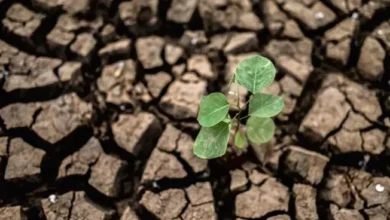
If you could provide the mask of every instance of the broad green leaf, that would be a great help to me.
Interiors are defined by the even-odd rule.
[[[225,154],[227,147],[229,137],[230,133],[231,124],[228,124],[224,122],[221,122],[216,125],[211,127],[202,127],[195,141],[193,151],[195,155],[203,159],[211,159],[219,157]]]
[[[197,120],[198,120],[199,124],[204,127],[210,127],[215,125],[224,120],[229,110],[229,104],[225,95],[221,93],[217,92],[219,93],[212,93],[207,96],[203,97],[200,103],[200,108]]]
[[[264,57],[260,56],[254,56],[244,60],[240,62],[237,66],[235,75],[238,82],[252,93],[256,93],[268,86],[272,83],[275,77],[276,73],[276,69],[272,62],[268,59]]]
[[[247,131],[248,139],[252,142],[256,144],[266,143],[267,142],[273,137],[275,129],[275,125],[272,119],[270,118],[269,118],[250,117],[247,122]]]
[[[244,134],[240,131],[238,131],[235,136],[234,141],[236,147],[242,149],[247,147],[248,146],[248,142],[246,137],[245,134]]]
[[[267,117],[272,117],[278,114],[282,111],[284,107],[284,103],[283,98],[279,96],[275,96],[267,94],[262,94],[256,93],[251,99],[249,103],[249,113],[251,116],[262,117],[266,118]]]

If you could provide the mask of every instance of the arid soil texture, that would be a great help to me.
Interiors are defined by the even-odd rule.
[[[68,0],[0,0],[0,220],[43,219],[49,220],[158,219],[206,220],[211,219],[312,220],[390,220],[390,210],[390,84],[390,0]],[[270,143],[241,150],[229,146],[227,154],[221,158],[208,161],[195,157],[191,151],[199,128],[196,118],[201,96],[218,90],[230,95],[228,85],[238,61],[258,53],[271,59],[278,68],[277,80],[265,92],[284,96],[285,110],[276,117],[277,128],[275,137]],[[244,89],[238,88],[243,106],[249,97]]]

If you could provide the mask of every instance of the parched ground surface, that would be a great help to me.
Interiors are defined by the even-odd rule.
[[[206,220],[210,219],[335,220],[388,220],[390,215],[390,11],[390,0],[129,0],[0,0],[0,220],[43,219],[51,220],[158,219]],[[241,150],[229,148],[226,157],[205,162],[192,154],[193,143],[199,128],[195,120],[201,95],[217,91],[229,92],[227,86],[238,61],[254,54],[261,54],[273,60],[278,68],[277,80],[265,92],[284,96],[286,107],[276,120],[278,126],[275,137],[270,143]],[[247,95],[243,90],[241,101],[245,103]]]

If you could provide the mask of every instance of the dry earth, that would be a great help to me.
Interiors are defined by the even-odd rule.
[[[0,220],[43,219],[51,220],[156,219],[206,220],[211,219],[310,220],[390,220],[390,0],[92,0],[0,0]],[[192,155],[193,143],[199,128],[195,120],[201,95],[217,91],[228,92],[226,87],[239,61],[254,54],[261,54],[273,60],[278,68],[277,80],[265,92],[284,96],[286,107],[276,120],[278,126],[275,137],[269,144],[238,150],[229,147],[227,155],[217,160],[205,161]],[[248,95],[241,91],[243,104]]]

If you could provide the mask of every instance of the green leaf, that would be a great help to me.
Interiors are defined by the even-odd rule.
[[[225,154],[229,138],[231,125],[223,122],[221,122],[216,125],[211,127],[202,127],[195,141],[193,150],[195,155],[203,159],[211,159],[219,157]]]
[[[212,93],[207,96],[203,97],[200,103],[200,108],[197,120],[198,120],[199,124],[204,127],[209,127],[213,126],[217,124],[226,118],[227,113],[228,115],[229,108],[229,104],[225,95],[221,93],[217,92],[219,93]]]
[[[247,147],[248,146],[248,142],[246,137],[245,134],[244,134],[240,131],[238,131],[235,136],[234,142],[236,147],[242,149]]]
[[[266,118],[267,117],[272,117],[278,114],[282,111],[284,107],[284,103],[283,98],[279,96],[275,96],[267,94],[259,94],[259,93],[254,95],[251,99],[249,103],[249,113],[251,116],[262,117]]]
[[[228,124],[232,122],[232,120],[229,114],[227,114],[225,118],[224,117],[223,122],[228,123]]]
[[[256,93],[268,86],[272,83],[275,77],[276,73],[276,69],[272,62],[268,59],[264,57],[260,56],[254,56],[244,60],[240,62],[237,66],[235,75],[238,82],[252,93]]]
[[[270,118],[269,118],[250,117],[247,122],[247,131],[248,139],[252,142],[256,144],[266,143],[267,142],[273,137],[275,129],[275,125],[272,119]]]

